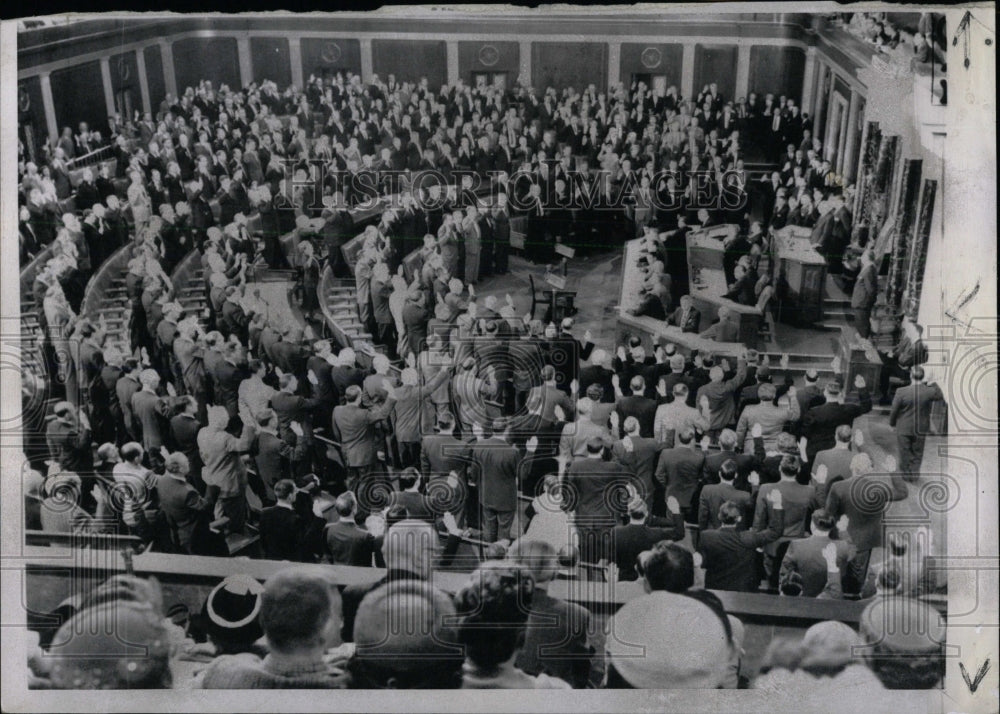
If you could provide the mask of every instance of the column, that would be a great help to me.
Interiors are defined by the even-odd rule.
[[[609,42],[608,69],[608,85],[609,89],[621,82],[621,42]]]
[[[289,38],[289,59],[291,67],[291,76],[292,84],[302,89],[305,83],[303,65],[301,51],[301,41],[299,37]]]
[[[166,92],[177,98],[179,94],[175,77],[174,64],[172,50],[172,43],[166,40],[162,39],[158,42],[161,50],[161,60],[163,69]]]
[[[750,90],[749,85],[751,46],[740,41],[738,48],[737,69],[734,100],[743,97],[747,97]]]
[[[825,72],[825,66],[822,61],[817,61],[815,65],[815,71],[816,79],[814,109],[812,113],[813,123],[813,136],[818,137],[822,140],[824,136],[823,127],[824,129],[826,119],[824,115],[827,105],[827,96],[823,91],[823,87],[822,83]]]
[[[153,113],[151,103],[143,49],[139,48],[135,52],[142,104],[144,113]]]
[[[240,78],[242,87],[247,87],[254,81],[252,58],[250,46],[249,37],[245,36],[237,36],[238,59]]]
[[[54,140],[58,140],[59,135],[57,122],[55,112],[50,79],[50,73],[46,72],[40,75],[40,83],[45,117],[48,134]],[[45,141],[48,142],[48,136]]]
[[[844,151],[845,151],[842,161],[843,169],[841,173],[845,178],[853,180],[857,159],[857,153],[856,149],[859,103],[859,95],[857,91],[852,88],[850,96],[850,100],[848,112],[848,124]]]
[[[114,98],[114,90],[111,76],[109,60],[106,56],[100,59],[100,64],[107,115],[110,116],[115,114],[116,110]]]
[[[694,44],[684,43],[683,48],[681,67],[681,84],[680,91],[683,99],[688,100],[692,99],[694,92],[694,78],[695,48]]]
[[[458,42],[454,40],[447,40],[446,46],[447,83],[451,86],[456,85],[460,77],[459,66],[459,61]]]
[[[362,83],[371,83],[374,72],[373,65],[373,59],[372,40],[369,38],[362,38],[360,41],[360,51],[361,71]]]
[[[808,47],[806,54],[804,69],[803,87],[800,104],[802,112],[806,112],[815,120],[815,114],[812,106],[814,86],[816,79],[816,51],[814,47]]]
[[[526,87],[532,85],[532,46],[530,41],[521,41],[519,44],[519,79],[522,85]]]

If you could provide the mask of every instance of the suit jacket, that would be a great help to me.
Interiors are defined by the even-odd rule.
[[[291,422],[295,421],[301,424],[306,436],[311,436],[312,430],[312,419],[311,412],[319,406],[318,400],[304,397],[283,391],[279,391],[271,396],[270,404],[277,418],[278,426],[278,434],[281,439],[291,442],[295,438],[290,426]]]
[[[527,624],[524,643],[517,654],[515,666],[530,675],[535,676],[542,673],[561,679],[578,688],[585,687],[589,678],[593,649],[588,643],[590,612],[579,605],[549,596],[544,590],[535,589]]]
[[[893,401],[889,417],[890,426],[896,427],[897,433],[902,435],[921,436],[928,434],[930,430],[930,416],[933,403],[945,399],[939,386],[917,382],[897,389]]]
[[[720,484],[719,472],[723,464],[728,460],[734,461],[737,467],[737,474],[733,485],[740,490],[750,493],[748,479],[750,472],[758,466],[757,460],[753,454],[747,453],[738,453],[734,451],[720,451],[706,454],[703,470],[703,481],[707,484]]]
[[[499,437],[493,437],[475,442],[470,447],[471,459],[478,482],[480,503],[484,506],[497,511],[515,511],[517,506],[517,487],[518,465],[522,457],[516,448]]]
[[[301,526],[299,516],[291,509],[284,506],[278,505],[262,509],[260,516],[260,534],[264,557],[268,559],[298,561],[297,535]]]
[[[718,516],[720,507],[727,501],[732,501],[743,509],[743,518],[736,530],[745,530],[750,522],[751,494],[746,491],[736,488],[732,482],[721,482],[704,486],[700,492],[699,503],[698,523],[701,530],[717,529],[722,526]]]
[[[849,543],[843,540],[833,540],[827,535],[818,534],[790,542],[781,564],[779,582],[783,584],[787,582],[793,573],[797,573],[802,582],[802,597],[816,597],[824,591],[827,585],[828,573],[826,560],[822,553],[823,549],[831,542],[836,546],[837,560],[842,576],[846,571],[847,563],[853,551]]]
[[[684,317],[684,311],[682,307],[678,306],[671,314],[669,318],[669,324],[679,326],[684,333],[697,333],[700,326],[701,313],[693,307],[690,308],[686,320]]]
[[[567,469],[565,481],[576,497],[574,511],[576,524],[583,528],[612,526],[622,514],[611,505],[617,501],[608,494],[616,488],[624,488],[630,480],[630,476],[621,465],[615,462],[607,462],[600,459],[587,458],[574,461]]]
[[[612,533],[612,540],[614,551],[614,561],[619,570],[618,581],[633,581],[639,578],[635,566],[638,555],[662,540],[679,541],[683,540],[686,533],[683,518],[679,515],[675,516],[671,515],[671,526],[663,528],[650,526],[645,524],[633,524],[614,526]]]
[[[808,384],[801,389],[796,391],[796,398],[799,404],[800,411],[800,415],[804,415],[808,409],[825,403],[825,398],[822,390],[817,384]]]
[[[164,514],[174,542],[185,551],[189,550],[192,534],[202,513],[208,509],[209,505],[188,482],[168,474],[163,474],[156,477],[156,488],[160,509]]]
[[[692,500],[699,482],[704,464],[705,456],[701,450],[687,446],[677,446],[662,451],[655,474],[655,479],[666,486],[666,497],[674,496],[682,508],[689,508],[693,506]]]
[[[823,496],[825,492],[820,494],[815,486],[803,485],[795,481],[780,480],[776,483],[762,485],[757,495],[753,526],[755,531],[763,531],[767,529],[774,518],[775,511],[767,497],[772,490],[777,490],[782,493],[783,516],[784,527],[780,541],[805,537],[808,523],[812,511],[821,507],[824,503]],[[777,552],[777,542],[764,546],[765,553],[772,556]]]
[[[363,567],[371,567],[373,554],[379,542],[369,532],[348,521],[337,521],[328,524],[323,532],[332,564],[349,565]]]
[[[819,451],[832,448],[835,444],[835,431],[837,427],[844,424],[851,425],[856,418],[870,411],[872,407],[872,402],[870,393],[866,388],[858,391],[859,403],[846,403],[842,404],[834,402],[826,403],[809,409],[802,417],[802,435],[807,438],[807,455],[811,458]]]
[[[332,424],[334,440],[340,442],[347,467],[360,467],[369,466],[375,463],[378,447],[377,433],[375,426],[379,421],[387,417],[395,400],[389,399],[381,406],[369,409],[351,404],[335,407],[333,411]]]
[[[141,390],[133,394],[131,403],[135,418],[140,427],[143,447],[147,452],[155,451],[165,444],[164,437],[165,426],[178,404],[178,398],[163,397]]]
[[[667,443],[660,443],[655,438],[631,437],[632,447],[631,451],[626,450],[622,440],[615,442],[612,448],[612,458],[632,474],[635,483],[642,497],[649,503],[654,491],[654,477],[660,453],[667,447]]]
[[[852,292],[851,303],[851,308],[872,308],[876,301],[878,293],[877,268],[873,263],[864,267],[858,275]]]
[[[776,511],[767,531],[740,531],[733,528],[710,529],[701,533],[699,539],[698,550],[703,556],[702,566],[705,571],[705,589],[753,592],[757,588],[756,549],[780,537],[783,527],[783,519],[780,511]]]
[[[563,411],[567,420],[571,420],[575,413],[574,404],[568,395],[557,388],[546,385],[542,385],[533,389],[534,392],[540,392],[542,401],[541,413],[543,420],[550,422],[556,422],[555,411],[555,406],[559,405]]]
[[[454,469],[459,475],[463,473],[468,464],[469,444],[449,434],[431,434],[423,437],[421,444],[421,472],[426,478],[435,475],[447,474]]]
[[[640,395],[623,396],[617,400],[616,410],[619,416],[619,423],[623,428],[626,418],[633,415],[639,422],[641,437],[652,438],[654,434],[654,421],[657,409],[657,402],[653,400]]]
[[[890,502],[904,499],[908,494],[908,487],[898,474],[890,474],[888,485],[884,475],[872,474],[848,477],[829,486],[825,509],[835,519],[846,514],[849,519],[848,534],[857,551],[864,552],[883,545],[883,515],[885,506]]]
[[[610,432],[606,427],[596,424],[588,417],[584,417],[575,422],[568,422],[564,424],[559,446],[559,452],[570,461],[577,458],[584,458],[587,453],[586,443],[593,437],[599,437],[604,444],[605,448],[611,448],[614,442]]]

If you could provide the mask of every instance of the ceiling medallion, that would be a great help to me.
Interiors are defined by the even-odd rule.
[[[643,66],[649,69],[653,69],[659,66],[662,60],[662,55],[659,49],[655,47],[648,47],[641,53],[641,62]]]
[[[500,54],[498,49],[495,46],[487,44],[487,45],[482,46],[479,52],[479,61],[485,66],[493,66],[497,64],[500,58]]]

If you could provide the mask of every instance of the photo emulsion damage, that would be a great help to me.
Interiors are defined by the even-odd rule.
[[[3,708],[10,711],[997,711],[997,404],[995,19],[993,6],[781,6],[747,2],[739,6],[421,7],[305,14],[81,14],[5,20],[2,27],[2,268]]]

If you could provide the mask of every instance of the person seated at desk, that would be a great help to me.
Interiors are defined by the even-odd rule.
[[[640,287],[639,298],[640,303],[638,307],[627,311],[630,315],[639,316],[647,316],[659,320],[667,320],[667,310],[670,305],[670,290],[660,282],[656,282],[652,285]]]
[[[735,266],[735,282],[731,284],[729,290],[724,297],[744,305],[753,306],[756,302],[756,298],[755,289],[757,278],[744,263],[740,263]]]
[[[732,310],[727,306],[723,305],[718,308],[718,319],[708,328],[700,334],[701,337],[714,340],[718,342],[739,342],[739,336],[740,332],[738,322],[732,318]]]
[[[680,306],[672,312],[667,323],[680,327],[683,333],[697,333],[699,328],[701,315],[700,311],[694,307],[692,298],[688,295],[685,295],[680,298]]]
[[[737,281],[735,272],[737,264],[746,256],[750,254],[752,245],[747,235],[737,231],[735,235],[723,241],[723,266],[728,286]]]

